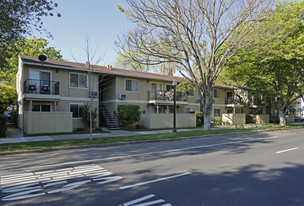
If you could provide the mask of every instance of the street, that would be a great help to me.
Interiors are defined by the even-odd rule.
[[[114,206],[221,206],[291,206],[304,205],[304,156],[304,129],[271,132],[218,135],[187,140],[124,145],[120,146],[73,149],[48,152],[39,152],[5,155],[0,156],[0,170],[1,182],[0,205],[91,205]]]

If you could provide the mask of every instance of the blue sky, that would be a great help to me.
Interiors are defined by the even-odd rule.
[[[113,65],[116,58],[116,54],[114,42],[118,39],[118,35],[125,33],[129,29],[133,27],[132,23],[126,20],[126,16],[117,9],[116,5],[121,4],[120,0],[55,0],[59,5],[56,10],[61,13],[62,17],[48,17],[44,19],[44,26],[53,36],[53,40],[49,38],[44,34],[36,34],[33,36],[45,38],[50,42],[49,46],[54,46],[58,50],[60,50],[65,60],[71,61],[75,61],[74,58],[79,62],[85,62],[86,60],[83,48],[85,45],[85,36],[89,37],[90,45],[92,51],[96,49],[96,60],[102,58],[99,64],[102,65]]]

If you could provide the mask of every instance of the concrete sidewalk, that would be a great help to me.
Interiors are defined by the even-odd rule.
[[[0,138],[0,144],[9,143],[27,142],[40,141],[62,140],[69,139],[86,139],[90,138],[90,134],[80,134],[62,135],[40,136],[27,137],[23,137],[23,131],[18,128],[14,125],[10,124],[9,126],[8,124],[7,138]],[[142,131],[136,131],[134,132],[122,130],[110,130],[106,128],[101,128],[105,131],[107,131],[110,133],[97,133],[93,134],[93,138],[111,137],[120,136],[142,135],[149,134],[155,134],[172,133],[172,129],[168,130],[164,130]],[[211,130],[226,129],[232,129],[236,127],[226,127],[218,126],[216,127],[212,127]],[[178,132],[197,130],[202,130],[202,128],[194,128],[192,129],[177,129],[177,133]],[[248,128],[248,125],[244,127]],[[249,127],[253,127],[255,126],[251,126]]]

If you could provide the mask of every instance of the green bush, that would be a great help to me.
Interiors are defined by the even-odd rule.
[[[199,111],[195,111],[196,117],[196,125],[198,126],[202,126],[203,124],[203,120],[202,122],[203,116],[203,112]]]
[[[253,123],[255,123],[255,119],[253,115],[248,114],[247,116],[246,114],[246,124]]]
[[[3,114],[1,114],[0,117],[0,137],[4,137],[6,136],[7,124],[6,126],[7,121],[7,117]]]
[[[141,112],[139,111],[140,107],[139,105],[128,104],[124,104],[122,105],[118,105],[118,114],[120,121],[122,125],[128,125],[133,123],[136,122],[140,121],[140,118]]]

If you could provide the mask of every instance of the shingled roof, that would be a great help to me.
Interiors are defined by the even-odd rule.
[[[133,77],[138,78],[151,79],[160,80],[171,81],[175,78],[178,82],[181,82],[185,80],[183,77],[172,76],[153,73],[143,72],[130,70],[122,69],[111,67],[111,69],[106,68],[108,67],[96,65],[92,65],[93,69],[94,67],[94,72],[104,74],[109,74],[119,76]],[[50,67],[75,70],[83,70],[85,71],[87,67],[83,64],[75,62],[66,61],[50,59],[47,59],[43,64],[44,67]],[[29,65],[33,65],[42,66],[42,64],[40,60],[36,57],[20,55],[21,61],[22,59],[23,64]]]
[[[185,78],[176,76],[165,75],[153,73],[136,71],[123,69],[115,68],[108,69],[107,67],[103,66],[96,65],[92,65],[93,69],[94,67],[94,72],[102,74],[106,74],[118,76],[132,77],[137,78],[149,79],[171,81],[175,78],[178,82],[181,82],[185,80]],[[45,67],[60,68],[64,69],[77,70],[82,71],[80,70],[86,71],[87,66],[85,64],[74,62],[60,60],[48,59],[43,63],[44,68]],[[19,55],[23,63],[23,64],[30,65],[42,66],[42,64],[38,57]],[[219,88],[233,89],[236,87],[231,86],[223,85],[215,83],[214,87]]]

